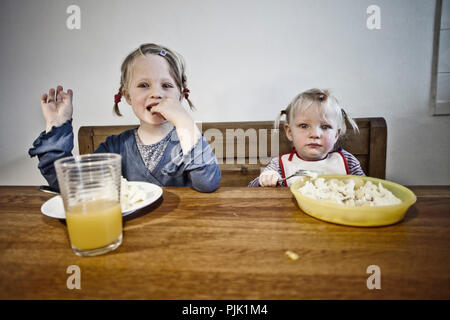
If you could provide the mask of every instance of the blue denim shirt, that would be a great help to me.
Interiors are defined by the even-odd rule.
[[[218,188],[221,177],[221,173],[215,156],[203,135],[192,149],[189,154],[184,155],[175,129],[173,130],[168,144],[158,164],[152,172],[147,169],[138,149],[132,128],[117,135],[109,136],[93,153],[116,153],[122,155],[122,176],[130,181],[141,181],[153,183],[162,186],[191,186],[196,190],[202,192],[213,192]],[[44,130],[33,143],[33,147],[28,150],[30,157],[38,156],[39,162],[38,167],[50,186],[55,190],[59,189],[54,165],[54,161],[63,157],[71,156],[73,147],[73,134],[72,119],[57,127],[53,127],[47,134]]]

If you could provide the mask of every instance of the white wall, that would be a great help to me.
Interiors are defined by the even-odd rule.
[[[123,119],[112,115],[112,100],[118,88],[121,63],[124,57],[141,43],[152,42],[163,44],[181,53],[187,62],[188,81],[192,98],[198,110],[193,115],[197,121],[232,121],[273,120],[277,113],[299,92],[312,87],[331,88],[353,117],[384,116],[388,125],[387,178],[405,184],[450,184],[450,116],[434,117],[429,115],[433,30],[435,1],[407,0],[349,0],[345,1],[323,0],[167,0],[163,1],[141,0],[64,1],[48,0],[31,1],[3,0],[0,15],[1,57],[0,110],[0,185],[34,185],[45,183],[37,168],[37,159],[28,157],[27,150],[44,127],[39,103],[40,95],[50,87],[58,84],[74,89],[74,123],[75,133],[81,125],[109,125],[138,123],[126,103],[122,103]],[[67,8],[71,3],[81,7],[81,30],[70,30],[66,28]],[[381,30],[369,30],[366,26],[367,6],[377,4],[381,10]]]

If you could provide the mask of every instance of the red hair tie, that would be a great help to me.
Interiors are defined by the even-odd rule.
[[[190,90],[186,88],[183,90],[183,91],[185,98],[188,99],[189,97]]]
[[[117,93],[119,94],[115,94],[114,97],[114,101],[116,104],[120,102],[122,97],[121,93]]]

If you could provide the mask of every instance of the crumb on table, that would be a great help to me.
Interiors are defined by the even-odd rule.
[[[289,250],[284,253],[290,258],[290,259],[294,261],[298,259],[299,258],[298,254],[294,253],[296,252],[290,251]]]

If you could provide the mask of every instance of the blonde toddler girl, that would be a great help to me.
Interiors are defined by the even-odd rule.
[[[275,123],[275,128],[278,128],[281,116],[286,115],[286,123],[284,127],[287,138],[294,144],[291,152],[272,159],[268,166],[264,168],[260,176],[251,181],[249,186],[289,186],[300,177],[295,176],[286,180],[280,180],[291,175],[300,169],[313,170],[328,174],[340,174],[365,175],[361,168],[359,161],[350,153],[342,149],[336,149],[335,145],[339,137],[344,136],[348,123],[354,130],[358,130],[357,125],[340,106],[336,98],[327,90],[311,89],[296,96],[285,110],[281,111]]]

